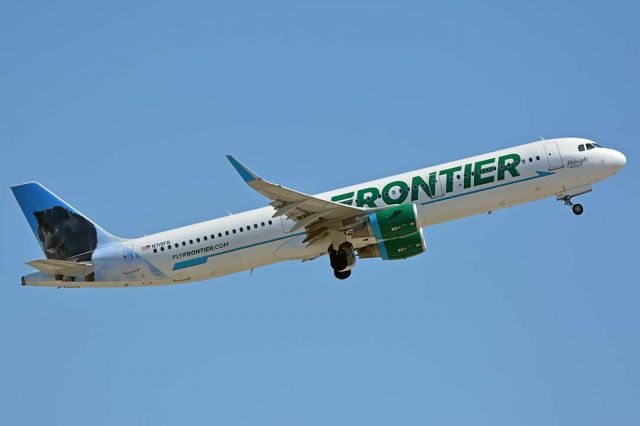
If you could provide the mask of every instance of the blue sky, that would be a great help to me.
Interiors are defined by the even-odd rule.
[[[0,423],[13,425],[336,424],[636,425],[640,420],[640,293],[637,275],[638,157],[640,70],[638,2],[543,1],[523,2],[227,2],[4,2],[0,7],[0,126],[2,242],[0,300]],[[530,141],[541,137],[584,136],[626,153],[628,167],[581,199],[586,212],[579,218],[553,199],[427,228],[428,253],[402,262],[362,261],[347,282],[334,280],[326,258],[307,263],[285,263],[193,285],[117,290],[57,290],[19,287],[19,277],[30,270],[23,262],[43,256],[8,187],[29,180],[39,180],[113,234],[133,237],[265,205],[266,201],[245,186],[223,156],[231,153],[270,180],[313,193]]]

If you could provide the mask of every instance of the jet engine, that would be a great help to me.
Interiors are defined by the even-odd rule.
[[[418,232],[419,228],[418,212],[416,204],[405,204],[391,207],[371,213],[361,225],[352,231],[352,238],[368,238],[375,237],[378,242],[385,240],[399,238],[408,236]]]
[[[386,209],[371,213],[363,224],[352,232],[353,238],[366,238],[375,237],[377,243],[358,249],[359,258],[368,258],[379,257],[386,260],[393,260],[411,257],[426,251],[426,244],[422,230],[419,225],[418,208],[414,203],[390,207]]]
[[[394,260],[405,259],[426,252],[426,242],[421,228],[415,233],[405,237],[387,240],[358,249],[359,258],[381,258],[384,260]]]

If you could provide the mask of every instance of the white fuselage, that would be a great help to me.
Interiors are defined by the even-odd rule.
[[[600,147],[582,151],[577,148],[592,141],[575,138],[562,138],[535,142],[335,190],[315,195],[319,198],[352,203],[357,206],[368,208],[398,204],[415,203],[418,207],[419,226],[423,227],[565,193],[577,188],[586,188],[616,173],[624,164],[624,156],[616,151]],[[274,209],[269,206],[98,248],[93,257],[95,268],[95,282],[83,282],[81,287],[117,287],[182,283],[208,279],[291,259],[305,260],[325,255],[330,244],[337,238],[345,238],[334,233],[310,245],[304,245],[305,230],[290,232],[293,222],[281,216],[273,218]],[[30,285],[61,286],[57,282],[37,273],[24,277]],[[512,154],[520,156],[515,177],[507,168]],[[356,249],[376,242],[369,239],[349,239]],[[419,182],[428,182],[428,177],[435,173],[435,180],[427,191]],[[81,283],[64,283],[72,287]]]

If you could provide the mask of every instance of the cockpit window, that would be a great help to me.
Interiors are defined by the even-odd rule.
[[[601,148],[603,147],[599,144],[595,143],[593,143],[593,147],[594,146],[597,148]]]
[[[584,144],[582,144],[578,146],[578,150],[581,152],[585,150]]]
[[[589,143],[587,143],[586,146],[587,149],[590,150],[595,148],[595,146],[593,144]]]

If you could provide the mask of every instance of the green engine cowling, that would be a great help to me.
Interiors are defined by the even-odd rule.
[[[360,258],[370,258],[379,257],[385,260],[396,260],[409,258],[425,252],[426,250],[426,242],[421,228],[415,233],[405,237],[387,240],[359,249],[358,252]]]
[[[359,249],[359,258],[381,257],[386,260],[404,259],[423,253],[426,249],[426,245],[422,231],[419,225],[418,211],[416,204],[405,204],[387,208],[370,214],[366,226],[362,229],[354,232],[354,237],[375,236],[378,243]]]
[[[353,238],[364,238],[375,237],[377,241],[406,237],[415,233],[419,230],[418,211],[416,205],[411,204],[393,206],[379,211],[370,213],[365,223],[359,228],[353,231]]]

